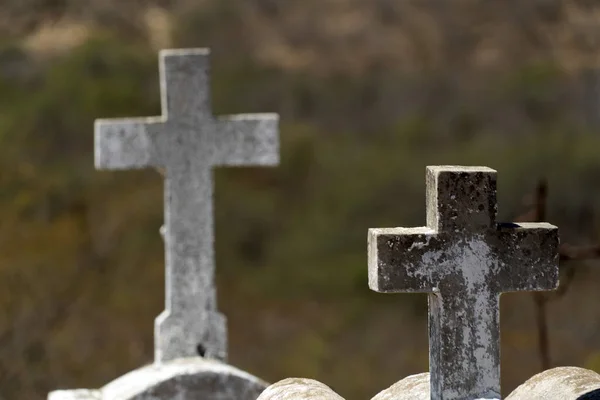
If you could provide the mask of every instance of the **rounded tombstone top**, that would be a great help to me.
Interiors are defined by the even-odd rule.
[[[576,367],[559,367],[539,373],[531,378],[512,392],[505,400],[600,400],[600,374],[590,370]]]
[[[259,396],[257,400],[345,400],[324,384],[315,380],[300,378],[289,378],[280,381],[270,386]]]
[[[421,373],[419,374],[409,376],[399,381],[387,389],[384,390],[377,394],[372,400],[430,400],[430,373]]]
[[[186,358],[164,363],[150,365],[129,373],[105,386],[102,390],[104,400],[126,400],[192,398],[207,400],[255,400],[267,385],[259,379],[234,367],[217,361],[200,358]]]
[[[142,400],[175,399],[230,400],[255,400],[267,386],[265,382],[249,374],[229,365],[216,361],[197,357],[173,360],[169,362],[149,365],[126,374],[96,391],[57,391],[50,394],[47,400]]]

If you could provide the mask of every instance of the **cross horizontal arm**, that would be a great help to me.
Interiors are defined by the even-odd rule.
[[[425,227],[418,228],[403,228],[369,229],[368,244],[368,261],[369,285],[371,289],[380,292],[405,292],[409,293],[432,292],[437,285],[439,271],[436,270],[437,265],[427,262],[426,253],[441,247],[443,243],[441,237],[432,229]]]
[[[278,128],[279,118],[278,114],[242,114],[234,116],[219,118],[217,122],[216,147],[217,154],[214,160],[216,165],[243,166],[256,165],[271,166],[279,164],[279,132]]]
[[[96,120],[95,125],[95,165],[97,169],[139,169],[152,166],[157,167],[162,165],[159,142],[163,128],[163,120],[159,118],[140,118],[138,119],[124,119]]]
[[[513,224],[498,224],[497,238],[500,242],[498,246],[499,252],[498,256],[502,267],[499,272],[497,278],[490,283],[498,285],[497,292],[552,290],[558,286],[559,241],[558,228],[547,223],[523,223]]]

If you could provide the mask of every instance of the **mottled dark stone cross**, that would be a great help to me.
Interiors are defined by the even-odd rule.
[[[427,168],[427,227],[411,228],[370,229],[368,239],[369,285],[374,291],[387,292],[429,293],[429,333],[431,388],[431,398],[437,400],[449,400],[485,398],[500,398],[500,346],[499,299],[502,292],[552,290],[558,286],[558,232],[557,227],[544,223],[496,224],[497,205],[496,196],[496,171],[482,167],[437,166]]]

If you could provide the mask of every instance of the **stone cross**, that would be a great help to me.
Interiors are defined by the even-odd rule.
[[[488,398],[500,398],[500,354],[499,297],[502,292],[550,290],[558,286],[558,229],[546,223],[496,224],[496,171],[486,167],[427,167],[427,227],[411,228],[369,229],[368,241],[369,287],[379,292],[429,293],[429,314],[431,399],[439,400]]]
[[[166,251],[166,309],[155,321],[155,358],[157,363],[196,355],[225,361],[227,356],[226,319],[217,311],[214,278],[213,187],[212,168],[217,166],[274,165],[278,164],[278,116],[274,114],[242,115],[225,118],[214,118],[212,114],[209,84],[209,51],[202,49],[189,50],[169,50],[160,52],[160,69],[162,117],[118,120],[97,120],[95,126],[95,161],[97,169],[136,169],[148,167],[159,167],[165,170],[165,223],[164,236]]]

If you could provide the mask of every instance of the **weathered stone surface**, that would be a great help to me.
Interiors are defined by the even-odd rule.
[[[287,378],[270,386],[259,396],[257,400],[345,400],[327,386],[315,380],[299,378]]]
[[[372,400],[430,400],[430,384],[429,373],[420,373],[422,374],[413,375],[406,377],[390,387],[376,395]]]
[[[289,378],[276,383],[268,387],[257,400],[342,400],[344,399],[327,386],[315,380],[299,378]],[[430,386],[429,373],[422,373],[415,375],[409,376],[377,394],[372,400],[430,400]],[[469,398],[468,400],[500,400],[498,399],[473,399]]]
[[[560,367],[537,374],[511,393],[505,400],[600,400],[600,375],[595,372],[581,368],[573,367]],[[314,380],[293,378],[283,380],[267,388],[257,400],[338,400],[343,399],[325,385]],[[409,376],[377,394],[371,400],[430,400],[430,373],[422,373]],[[465,397],[464,400],[499,400],[499,398],[483,398]]]
[[[401,380],[372,398],[372,400],[430,400],[430,373],[420,373],[422,374],[413,375]],[[499,398],[482,398],[476,399],[472,398],[468,398],[468,400],[499,400]]]
[[[161,232],[165,241],[166,253],[166,311],[157,318],[155,328],[155,357],[158,362],[199,355],[224,361],[227,357],[226,320],[217,310],[214,282],[213,217],[212,201],[213,191],[212,168],[216,166],[276,165],[279,159],[278,146],[278,116],[274,114],[244,115],[216,119],[212,116],[209,85],[209,50],[196,50],[170,50],[161,52],[160,67],[163,117],[117,120],[97,120],[95,131],[95,162],[98,169],[126,169],[152,167],[160,167],[166,170],[165,193],[165,225]]]
[[[574,367],[559,367],[539,373],[513,391],[505,400],[600,400],[600,375],[595,372],[586,369]]]
[[[190,400],[194,399],[211,400],[255,400],[267,386],[263,381],[235,368],[217,361],[200,358],[188,358],[160,364],[153,364],[132,372],[119,378],[97,391],[78,390],[74,391],[57,391],[49,394],[48,400]]]
[[[546,223],[496,224],[496,172],[488,168],[443,166],[427,168],[427,227],[413,228],[370,229],[368,238],[369,286],[377,292],[429,292],[430,367],[432,399],[500,398],[499,297],[502,292],[545,290],[555,289],[558,283],[558,229]]]

